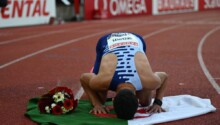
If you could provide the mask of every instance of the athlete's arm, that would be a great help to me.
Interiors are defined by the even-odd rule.
[[[167,80],[168,75],[164,72],[156,72],[155,75],[160,78],[161,82],[161,83],[160,87],[156,90],[156,94],[155,99],[157,99],[161,101],[162,101],[162,99],[164,95],[167,84],[166,80]],[[158,112],[162,112],[166,111],[162,109],[161,106],[154,102],[152,106],[150,107],[149,112],[149,113]]]
[[[168,75],[164,72],[157,72],[154,74],[158,76],[159,78],[160,76],[161,81],[161,85],[156,91],[156,98],[162,100],[162,99],[164,95],[167,84],[166,80],[167,80]]]
[[[92,113],[96,114],[101,113],[107,113],[106,109],[103,106],[103,102],[100,98],[98,94],[98,91],[94,90],[93,87],[91,87],[90,83],[91,79],[97,78],[95,77],[98,76],[93,73],[86,73],[82,74],[82,75],[80,79],[81,84],[85,92],[89,98],[89,99],[91,103],[94,106],[93,109],[89,112]],[[92,84],[96,85],[95,83]]]

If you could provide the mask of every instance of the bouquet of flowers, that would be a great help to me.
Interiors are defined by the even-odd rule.
[[[70,89],[66,87],[62,87],[60,86],[53,89],[46,94],[43,95],[38,102],[38,107],[40,112],[43,113],[55,114],[56,115],[65,114],[69,112],[71,112],[75,110],[78,104],[78,100],[76,100],[75,101],[74,96],[71,90],[72,89]]]

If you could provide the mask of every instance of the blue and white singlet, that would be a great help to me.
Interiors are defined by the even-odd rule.
[[[93,73],[98,74],[101,61],[102,57],[110,53],[114,53],[117,57],[117,67],[116,67],[114,75],[110,84],[110,85],[109,89],[115,91],[117,87],[120,83],[130,83],[135,87],[137,91],[142,89],[142,86],[141,81],[135,67],[134,56],[136,52],[140,52],[145,53],[146,51],[146,45],[142,37],[136,34],[132,33],[126,33],[120,32],[118,33],[114,33],[108,34],[102,37],[98,42],[96,48],[96,61],[94,66]]]

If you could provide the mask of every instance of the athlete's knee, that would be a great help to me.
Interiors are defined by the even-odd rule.
[[[160,78],[155,76],[156,77],[152,77],[150,80],[149,78],[147,83],[148,83],[147,89],[148,88],[150,90],[154,90],[158,88],[161,84],[161,79]]]
[[[166,79],[168,76],[169,75],[165,72],[161,72],[161,73]]]
[[[87,79],[86,81],[87,77],[86,79],[87,75],[84,73],[80,76],[80,82],[82,86],[88,86]]]
[[[163,84],[166,80],[168,78],[168,74],[165,72],[161,72],[160,74],[161,84]]]
[[[168,76],[169,75],[165,72],[155,72],[155,76],[156,75],[161,78],[167,78]]]

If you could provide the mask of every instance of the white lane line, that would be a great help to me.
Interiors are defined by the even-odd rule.
[[[209,72],[203,60],[202,53],[202,49],[203,45],[208,37],[214,33],[218,30],[220,30],[220,27],[217,27],[213,29],[206,34],[201,40],[198,47],[197,52],[198,59],[201,67],[204,73],[211,84],[216,90],[219,95],[220,93],[220,88],[219,86],[213,78],[211,74]]]
[[[153,32],[143,36],[144,39],[148,38],[157,34],[170,30],[177,28],[181,26],[184,26],[182,25],[175,25],[173,26],[164,28]]]
[[[45,52],[51,50],[64,46],[70,44],[86,39],[96,36],[97,36],[106,32],[111,32],[125,29],[135,27],[140,25],[144,25],[142,24],[137,24],[135,25],[129,26],[118,28],[113,29],[100,32],[85,36],[77,38],[72,40],[66,41],[62,43],[51,46],[44,49],[42,49],[33,53],[27,55],[16,59],[4,64],[0,66],[0,69],[2,69],[16,63],[29,58],[34,56]]]
[[[55,31],[43,33],[35,35],[28,36],[15,39],[5,41],[1,42],[0,41],[0,45],[3,45],[11,43],[16,42],[23,40],[27,40],[28,39],[40,37],[53,34],[65,32],[65,30],[58,30],[60,31]]]
[[[79,100],[82,96],[84,92],[84,90],[81,86],[80,88],[75,95],[75,99],[78,99]]]
[[[170,22],[179,22],[177,24],[179,25],[176,25],[169,27],[158,30],[149,34],[143,36],[144,39],[148,38],[155,35],[160,33],[163,32],[177,28],[185,25],[194,24],[202,23],[206,23],[207,22],[205,21],[210,19],[206,19],[201,21],[194,20],[196,21],[189,21],[185,22],[181,21],[174,21],[176,20],[172,21],[167,21]]]
[[[156,24],[203,24],[201,25],[208,24],[220,24],[220,22],[217,21],[212,23],[213,22],[203,22],[208,19],[203,20],[199,21],[178,21],[179,18],[174,19],[176,20],[168,20],[152,21],[142,21],[140,22],[139,20],[139,23]],[[58,33],[67,32],[71,30],[72,29],[68,29],[66,30],[52,31],[50,32],[38,34],[24,37],[14,39],[10,40],[5,40],[7,41],[0,42],[0,45],[3,45],[16,42],[23,40],[27,40],[28,39],[40,37],[44,36]],[[113,21],[109,20],[111,21],[99,21],[99,23],[101,22],[108,23],[112,23],[110,22],[117,23],[118,21]],[[94,27],[92,26],[85,26],[83,27],[78,27],[77,29],[80,29],[90,27]],[[125,22],[128,23],[128,21],[120,21],[119,19],[119,23],[120,22],[125,23]],[[137,19],[135,22],[138,22]],[[74,30],[76,30],[76,29],[75,27]],[[132,21],[133,24],[134,21]],[[201,16],[196,16],[199,17]],[[195,18],[194,16],[193,18]],[[210,20],[209,18],[208,20]]]
[[[34,35],[28,36],[23,37],[10,40],[5,40],[7,41],[0,42],[0,45],[10,44],[11,43],[18,42],[24,40],[36,38],[45,36],[54,34],[67,32],[71,30],[72,29],[67,29],[69,30],[64,30],[54,31],[43,33]],[[150,24],[152,23],[146,22]],[[82,28],[81,26],[80,29]],[[74,30],[76,30],[75,28]]]
[[[3,45],[11,43],[18,42],[20,41],[34,38],[41,37],[48,35],[50,35],[60,33],[68,32],[72,30],[78,30],[78,29],[82,30],[82,28],[89,28],[94,26],[82,26],[84,27],[80,27],[68,29],[56,31],[52,31],[44,33],[33,35],[22,37],[10,40],[5,40],[7,41],[0,42],[0,45]]]

